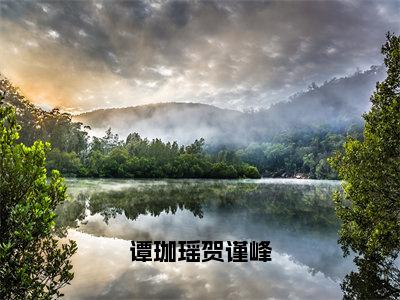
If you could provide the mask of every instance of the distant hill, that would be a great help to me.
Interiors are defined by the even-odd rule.
[[[337,127],[346,126],[350,123],[361,122],[363,113],[369,110],[370,104],[369,100],[377,82],[383,80],[386,74],[383,66],[374,66],[364,72],[359,72],[347,77],[327,81],[319,87],[314,84],[310,86],[308,91],[299,93],[291,97],[290,101],[286,102],[281,102],[258,114],[257,122],[262,122],[262,118],[270,123],[285,129],[301,126],[320,125],[327,125]]]
[[[109,126],[115,132],[124,137],[133,132],[138,132],[141,136],[149,138],[160,138],[164,140],[177,140],[182,143],[191,143],[194,139],[204,137],[209,143],[234,143],[235,128],[239,129],[243,124],[244,118],[244,114],[238,111],[218,108],[210,105],[195,103],[160,103],[154,104],[124,108],[102,109],[96,110],[78,115],[73,117],[74,121],[78,121],[91,126],[94,131],[95,135],[101,135]]]
[[[347,77],[327,81],[322,86],[311,85],[308,91],[299,93],[291,97],[290,101],[277,103],[268,109],[257,112],[247,113],[231,110],[218,108],[214,106],[195,103],[164,103],[124,108],[102,109],[81,114],[73,117],[74,121],[79,121],[92,127],[94,134],[101,135],[109,126],[123,137],[132,132],[137,132],[144,137],[153,138],[157,137],[167,140],[176,140],[181,143],[188,143],[197,138],[204,137],[209,144],[244,144],[254,141],[263,141],[282,131],[303,129],[311,127],[326,126],[336,129],[345,128],[352,124],[362,122],[361,114],[368,110],[370,105],[369,99],[375,87],[376,82],[384,79],[385,71],[383,66],[375,67],[363,72],[359,72]]]

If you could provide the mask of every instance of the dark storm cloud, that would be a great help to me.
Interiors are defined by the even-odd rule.
[[[308,86],[313,81],[320,82],[335,76],[349,74],[358,68],[365,69],[371,65],[381,63],[379,49],[388,30],[398,32],[400,15],[398,1],[241,1],[54,1],[46,2],[2,1],[1,6],[1,42],[14,46],[2,50],[2,72],[14,79],[29,93],[23,72],[28,69],[31,74],[46,81],[54,81],[61,96],[71,107],[89,109],[94,107],[130,105],[162,101],[188,101],[195,99],[205,102],[215,98],[223,106],[237,108],[266,106]],[[72,77],[79,73],[82,80],[71,80],[66,74],[50,78],[45,74],[55,74],[65,66],[66,61]],[[41,68],[30,66],[28,60],[42,64]],[[103,82],[109,88],[99,87],[99,82]],[[115,89],[109,86],[117,82],[119,86]],[[37,49],[32,50],[32,45],[37,45]]]

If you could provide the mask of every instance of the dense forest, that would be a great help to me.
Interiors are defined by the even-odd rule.
[[[327,161],[334,151],[340,149],[348,136],[357,139],[362,139],[362,127],[359,125],[354,125],[346,129],[333,129],[328,127],[306,128],[300,131],[296,131],[284,132],[276,136],[270,141],[262,143],[253,143],[246,147],[236,151],[236,155],[242,160],[257,167],[264,177],[295,177],[321,179],[337,179],[337,173],[331,169]]]
[[[19,141],[29,146],[37,139],[49,142],[52,146],[52,150],[48,153],[47,162],[48,170],[59,169],[65,176],[78,176],[128,178],[221,178],[259,178],[260,174],[256,168],[237,159],[228,161],[221,154],[211,155],[203,152],[204,139],[197,140],[186,146],[181,146],[174,142],[163,142],[159,139],[143,139],[136,133],[130,134],[125,141],[120,140],[117,134],[113,134],[109,128],[103,138],[94,137],[90,139],[87,132],[89,128],[78,122],[73,122],[70,114],[64,113],[57,109],[47,112],[34,106],[20,94],[18,90],[6,79],[1,79],[0,88],[4,94],[6,103],[10,104],[16,108],[18,122],[22,127]]]
[[[228,145],[212,143],[201,138],[186,146],[173,142],[165,142],[158,138],[150,140],[142,137],[137,133],[130,133],[125,140],[120,138],[108,128],[103,137],[89,137],[90,127],[74,120],[70,114],[62,112],[57,108],[48,112],[35,106],[26,99],[7,79],[3,78],[0,82],[0,89],[6,97],[4,101],[16,108],[18,122],[22,127],[19,141],[27,145],[38,139],[48,142],[52,145],[52,150],[48,153],[47,166],[49,170],[58,169],[66,176],[94,177],[136,178],[258,178],[262,175],[268,177],[292,177],[326,179],[336,179],[338,174],[329,167],[326,159],[336,150],[340,149],[347,136],[351,136],[357,139],[361,137],[361,124],[357,123],[347,127],[319,126],[304,126],[299,129],[283,130],[258,142],[247,143],[245,147],[240,144]]]
[[[86,152],[80,156],[73,152],[63,152],[56,148],[48,154],[48,169],[59,169],[63,174],[70,174],[80,176],[122,178],[224,178],[228,179],[239,178],[259,178],[260,174],[256,168],[239,160],[233,161],[227,161],[220,155],[209,155],[203,151],[204,140],[197,140],[188,146],[180,146],[175,142],[169,142],[165,143],[158,139],[149,140],[143,139],[136,133],[130,134],[125,141],[120,141],[117,135],[112,133],[110,128],[104,137],[100,138],[94,137]]]

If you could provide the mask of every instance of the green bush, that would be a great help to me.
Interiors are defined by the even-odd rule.
[[[46,154],[49,150],[50,144],[37,141],[30,147],[15,143],[19,136],[19,127],[16,122],[15,110],[10,107],[0,105],[0,239],[0,299],[51,299],[61,296],[60,289],[71,281],[73,276],[70,258],[77,250],[75,242],[63,243],[55,237],[56,206],[64,201],[66,197],[66,188],[58,171],[53,171],[48,183],[45,165]]]

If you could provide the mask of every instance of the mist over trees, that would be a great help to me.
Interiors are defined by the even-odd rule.
[[[221,155],[209,155],[203,151],[204,139],[197,140],[186,146],[181,146],[174,142],[163,142],[159,139],[150,140],[141,138],[137,133],[130,134],[125,141],[119,140],[118,135],[113,134],[109,128],[103,138],[94,138],[84,156],[79,156],[57,150],[52,152],[49,158],[48,165],[49,169],[58,169],[67,174],[89,177],[128,178],[224,178],[228,179],[239,178],[260,178],[257,168],[243,162],[236,157],[230,159]]]
[[[102,133],[110,127],[121,136],[125,137],[132,132],[137,132],[142,136],[150,138],[160,138],[166,141],[177,141],[184,144],[190,143],[195,139],[204,138],[209,145],[219,146],[223,145],[235,147],[248,145],[253,142],[269,141],[282,132],[311,130],[323,126],[333,131],[344,131],[353,125],[359,125],[363,123],[361,115],[368,110],[370,106],[369,97],[373,90],[376,82],[384,78],[385,68],[381,66],[374,66],[363,72],[359,71],[348,77],[331,79],[319,86],[311,83],[308,90],[294,95],[286,102],[279,102],[267,109],[259,111],[243,112],[219,108],[209,105],[194,103],[162,103],[133,107],[109,109],[102,109],[73,116],[73,120],[79,121],[92,127],[95,133]]]
[[[296,128],[301,130],[305,127],[317,127],[322,125],[338,129],[343,129],[355,124],[361,124],[362,120],[361,115],[368,110],[371,104],[369,98],[377,81],[382,80],[385,74],[385,67],[381,66],[373,66],[364,72],[358,71],[352,75],[341,78],[334,78],[325,82],[319,86],[315,83],[311,83],[307,91],[298,93],[292,96],[288,102],[280,102],[267,109],[255,114],[258,118],[256,122],[260,122],[264,119],[268,120],[269,124],[274,124],[275,130],[287,130],[291,128]]]
[[[68,176],[130,178],[235,178],[260,178],[258,169],[242,161],[236,156],[223,155],[223,151],[214,155],[209,154],[204,151],[204,139],[196,140],[192,143],[185,146],[174,142],[164,142],[160,139],[149,140],[146,138],[142,139],[138,133],[129,134],[125,141],[121,140],[118,135],[113,133],[110,127],[105,133],[104,137],[93,137],[89,139],[87,131],[89,128],[78,122],[73,122],[70,114],[62,113],[57,108],[47,112],[34,106],[20,94],[18,90],[6,79],[1,79],[0,84],[5,104],[15,107],[18,122],[22,125],[20,141],[31,146],[37,138],[52,145],[52,149],[48,151],[46,163],[48,170],[55,169]]]
[[[260,143],[252,143],[246,147],[238,149],[236,153],[241,160],[257,167],[264,177],[305,177],[319,179],[337,179],[337,174],[328,164],[327,159],[332,156],[333,152],[340,148],[348,136],[352,136],[359,140],[361,132],[361,126],[354,126],[347,129],[339,130],[334,130],[322,126],[317,128],[284,132],[276,136],[268,142]]]
[[[47,165],[50,169],[57,168],[65,175],[104,177],[217,177],[230,178],[259,176],[256,172],[237,167],[242,163],[256,166],[263,176],[274,177],[301,177],[325,179],[337,179],[337,173],[330,168],[326,158],[342,145],[347,134],[360,139],[362,124],[361,113],[369,108],[368,94],[372,91],[374,83],[384,76],[385,68],[373,66],[369,70],[346,77],[327,81],[320,86],[312,83],[307,91],[296,94],[287,102],[280,102],[267,109],[261,111],[245,112],[223,109],[208,105],[196,103],[163,103],[134,107],[98,110],[74,116],[56,109],[45,111],[32,105],[7,79],[0,80],[0,89],[5,93],[5,102],[16,107],[17,117],[22,126],[21,141],[28,145],[36,139],[51,142],[52,150],[48,155]],[[193,160],[193,154],[187,155],[184,150],[175,151],[175,143],[190,145],[195,139],[200,140],[204,138],[205,143],[201,153],[206,164]],[[137,132],[142,144],[150,152],[130,153],[125,141],[121,142],[119,137],[127,138],[132,132]],[[126,165],[132,155],[140,159],[130,161],[130,166],[118,167],[112,159]],[[223,164],[214,167],[213,172],[204,172],[205,168],[217,163]],[[172,160],[167,163],[156,156],[169,156]],[[184,165],[192,171],[181,171]],[[161,152],[154,152],[156,148]]]

